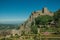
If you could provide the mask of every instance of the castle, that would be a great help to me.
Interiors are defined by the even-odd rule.
[[[26,34],[29,33],[31,29],[29,27],[31,26],[31,22],[35,20],[35,18],[39,16],[46,15],[52,16],[55,15],[51,12],[45,7],[41,10],[40,10],[32,12],[30,16],[26,22],[25,22],[21,25],[20,26],[19,30],[16,30],[20,32],[18,33],[15,31],[12,31],[16,33],[15,34],[17,33],[17,34],[21,35],[19,34],[22,34],[23,30]]]

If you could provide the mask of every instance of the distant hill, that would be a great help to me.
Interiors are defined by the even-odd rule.
[[[13,29],[17,29],[19,27],[18,24],[0,24],[0,30],[6,30]]]

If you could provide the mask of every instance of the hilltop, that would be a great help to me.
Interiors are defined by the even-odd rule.
[[[31,14],[27,20],[27,21],[22,24],[19,29],[21,32],[24,31],[26,32],[24,33],[29,33],[31,31],[30,27],[33,21],[34,25],[35,23],[35,18],[39,17],[37,16],[42,16],[46,15],[51,16],[53,17],[54,13],[49,11],[45,6],[42,10],[35,11],[31,13]]]

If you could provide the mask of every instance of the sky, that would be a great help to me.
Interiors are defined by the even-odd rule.
[[[27,20],[30,15],[32,11],[41,10],[43,7],[47,7],[50,11],[54,12],[59,9],[60,9],[60,0],[0,0],[0,23],[19,23]]]

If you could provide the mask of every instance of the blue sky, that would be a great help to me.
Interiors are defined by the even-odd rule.
[[[29,16],[30,15],[32,11],[40,10],[45,6],[51,11],[53,12],[59,9],[60,7],[60,0],[0,0],[0,23],[10,23],[15,22],[13,23],[17,22],[16,23],[25,21]]]

